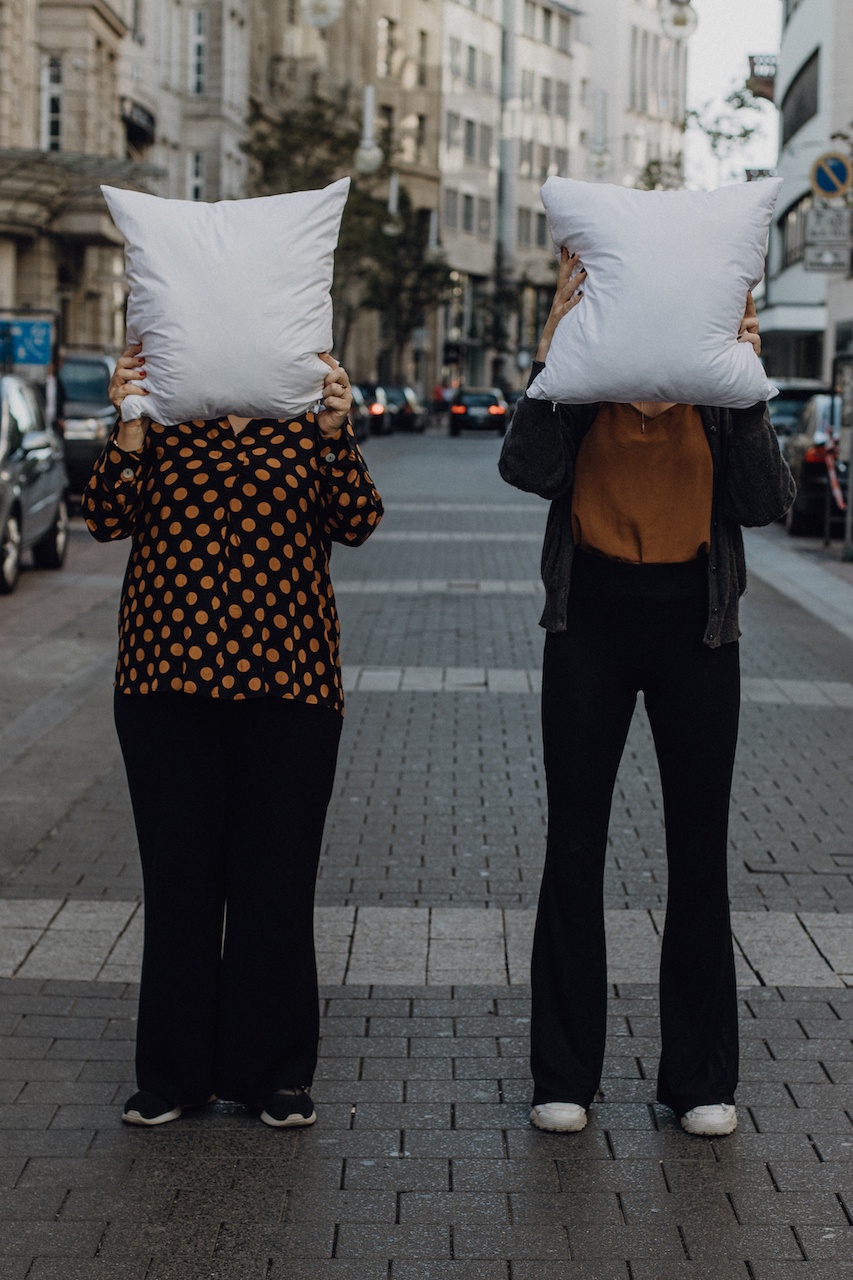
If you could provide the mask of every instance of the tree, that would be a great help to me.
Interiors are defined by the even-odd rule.
[[[428,229],[423,210],[414,210],[409,195],[401,185],[397,218],[390,216],[386,201],[374,194],[378,185],[389,179],[388,160],[377,173],[367,178],[354,172],[354,157],[360,140],[360,121],[347,119],[345,101],[315,96],[292,105],[272,119],[255,107],[249,119],[250,137],[244,148],[252,163],[252,191],[256,195],[318,188],[350,173],[353,181],[344,214],[336,256],[333,295],[336,318],[336,352],[343,363],[353,320],[362,309],[379,311],[388,334],[395,377],[399,377],[402,354],[414,330],[423,323],[425,313],[443,298],[450,274],[441,256],[428,251]],[[392,154],[391,137],[378,139],[386,158]]]
[[[665,160],[658,158],[649,160],[634,184],[636,189],[649,191],[662,190],[678,190],[684,187],[683,153],[679,152],[675,157]]]
[[[712,154],[720,164],[748,143],[759,130],[760,124],[752,113],[761,114],[762,110],[759,99],[748,89],[744,87],[732,90],[724,101],[723,110],[714,112],[712,103],[707,101],[701,109],[688,109],[685,118],[685,127],[696,127],[706,136]]]

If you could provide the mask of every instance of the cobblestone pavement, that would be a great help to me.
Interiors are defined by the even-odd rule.
[[[607,883],[612,1018],[601,1099],[582,1135],[544,1135],[528,1128],[526,963],[544,838],[544,803],[536,680],[542,643],[537,562],[545,505],[502,486],[495,472],[496,441],[431,435],[370,441],[367,453],[389,510],[380,532],[361,550],[335,552],[349,695],[341,761],[318,884],[317,931],[323,980],[323,1034],[316,1092],[319,1125],[298,1133],[271,1132],[245,1111],[222,1102],[151,1133],[124,1129],[117,1114],[132,1085],[132,1044],[141,917],[139,876],[124,784],[111,724],[109,679],[124,548],[97,546],[76,528],[67,571],[25,575],[17,593],[0,606],[0,1274],[4,1280],[335,1280],[772,1280],[853,1278],[853,792],[849,767],[853,666],[853,584],[845,569],[772,529],[749,537],[752,580],[744,611],[744,708],[731,826],[732,897],[741,989],[742,1063],[738,1133],[719,1142],[687,1137],[654,1098],[658,1030],[654,976],[666,889],[660,799],[649,730],[638,711],[616,790]]]

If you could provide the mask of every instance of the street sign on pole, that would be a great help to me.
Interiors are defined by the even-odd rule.
[[[850,265],[851,243],[851,208],[845,203],[830,202],[821,198],[806,213],[803,265],[806,270],[815,271],[846,273]]]
[[[853,183],[853,161],[842,153],[828,152],[817,158],[812,167],[811,174],[811,185],[813,193],[817,196],[832,199],[846,194]]]

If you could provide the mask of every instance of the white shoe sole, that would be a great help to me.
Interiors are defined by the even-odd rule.
[[[705,1136],[709,1137],[726,1136],[734,1132],[737,1127],[737,1116],[733,1113],[731,1117],[719,1121],[707,1120],[701,1120],[691,1121],[686,1114],[680,1118],[680,1123],[685,1132],[694,1136]]]
[[[265,1110],[261,1112],[260,1118],[262,1122],[271,1127],[306,1127],[314,1124],[317,1118],[315,1112],[312,1112],[311,1116],[306,1118],[298,1114],[292,1115],[283,1120],[278,1120],[270,1116]]]
[[[588,1113],[578,1106],[578,1114],[563,1120],[543,1115],[544,1106],[532,1107],[529,1118],[532,1124],[540,1130],[548,1132],[580,1132],[586,1127],[588,1120]]]
[[[129,1124],[146,1127],[151,1127],[170,1122],[179,1118],[182,1114],[182,1107],[179,1106],[154,1118],[144,1118],[139,1111],[124,1112],[121,1117],[123,1122]]]

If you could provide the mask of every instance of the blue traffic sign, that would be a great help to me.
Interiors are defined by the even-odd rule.
[[[853,177],[853,164],[849,158],[839,153],[825,153],[816,160],[812,168],[811,179],[812,190],[816,195],[829,198],[845,194],[850,188]]]
[[[29,320],[7,319],[0,317],[0,359],[4,364],[25,365],[47,365],[51,363],[52,347],[52,323],[48,320]]]

